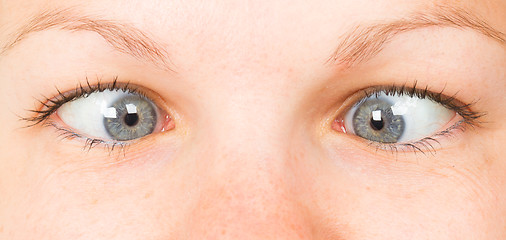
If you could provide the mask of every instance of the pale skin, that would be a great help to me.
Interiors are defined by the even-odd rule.
[[[29,1],[0,1],[0,102],[2,106],[0,132],[0,239],[396,239],[506,239],[506,123],[506,45],[499,34],[492,37],[469,26],[426,26],[395,34],[373,57],[350,64],[332,60],[337,47],[354,28],[408,19],[411,14],[430,12],[443,4],[430,1],[359,0],[320,1],[37,1]],[[418,86],[457,97],[460,102],[473,103],[472,110],[485,113],[479,126],[441,138],[435,149],[424,154],[410,150],[397,153],[374,148],[357,136],[335,130],[334,120],[346,110],[351,97],[361,89],[379,85],[412,85],[415,79]],[[78,83],[111,82],[117,76],[119,82],[129,82],[147,90],[158,106],[172,118],[170,129],[143,137],[122,150],[109,151],[104,145],[83,151],[84,139],[61,139],[53,127],[40,124],[32,127],[21,118],[31,116],[28,110],[41,108],[40,96],[55,97],[58,91],[72,91]],[[140,31],[155,42],[162,51],[156,58],[126,53],[124,45],[111,46],[104,37],[89,29],[72,31],[59,26],[32,32],[13,45],[13,40],[33,17],[61,9],[71,9],[69,14],[112,22]],[[506,32],[506,2],[501,0],[444,2],[445,6],[466,10],[498,33]]]

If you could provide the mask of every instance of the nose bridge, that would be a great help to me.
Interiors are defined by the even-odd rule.
[[[293,122],[291,118],[293,114],[290,97],[277,94],[271,89],[287,89],[281,86],[266,87],[255,83],[255,78],[263,77],[256,74],[243,74],[233,78],[224,76],[219,78],[231,79],[207,97],[213,100],[203,104],[204,108],[198,130],[198,139],[204,147],[200,152],[212,158],[211,162],[217,165],[221,163],[231,166],[237,161],[241,166],[248,163],[255,164],[269,163],[271,169],[277,164],[284,164],[289,159]]]
[[[293,147],[292,143],[293,115],[293,101],[290,97],[291,91],[287,90],[286,84],[272,83],[268,87],[258,82],[258,78],[277,77],[284,77],[278,72],[263,74],[242,71],[241,74],[231,74],[221,73],[216,79],[225,79],[219,87],[208,86],[213,90],[211,95],[205,96],[213,101],[202,102],[202,115],[196,137],[199,147],[195,156],[195,168],[192,172],[198,177],[198,191],[188,213],[189,218],[184,231],[190,239],[310,239],[311,227],[295,193],[296,186],[292,169],[296,166],[292,163]],[[281,93],[275,93],[281,90],[286,90]]]
[[[310,230],[306,222],[306,218],[294,192],[294,185],[291,158],[292,153],[287,129],[277,126],[282,124],[284,118],[269,118],[264,115],[269,115],[275,112],[274,108],[263,109],[265,114],[259,114],[254,111],[235,109],[231,106],[228,111],[234,112],[221,115],[222,121],[220,127],[210,126],[211,130],[205,134],[205,148],[201,149],[197,161],[201,163],[197,173],[200,177],[198,199],[189,214],[191,220],[187,223],[191,228],[187,232],[191,233],[191,239],[309,239]]]
[[[226,164],[219,164],[214,167],[209,167],[201,182],[200,191],[190,216],[189,222],[191,239],[310,239],[309,235],[311,231],[304,214],[303,207],[297,202],[297,198],[294,193],[289,171],[283,168],[282,159],[283,155],[259,154],[252,154],[239,151],[232,151],[225,154],[216,154],[217,160]]]

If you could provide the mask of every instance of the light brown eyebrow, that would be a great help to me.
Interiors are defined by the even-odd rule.
[[[450,6],[439,6],[427,12],[420,13],[416,13],[410,17],[386,23],[382,23],[365,26],[360,25],[355,27],[352,31],[344,35],[343,40],[328,60],[329,63],[350,67],[367,60],[379,53],[388,42],[396,36],[402,33],[417,29],[436,26],[441,27],[452,27],[462,29],[470,29],[480,33],[502,44],[506,44],[506,35],[500,31],[494,28],[481,18],[463,9]]]
[[[78,31],[91,31],[97,33],[107,41],[112,47],[121,52],[132,56],[138,59],[146,61],[173,72],[167,52],[161,45],[146,33],[128,24],[110,20],[100,19],[95,19],[89,16],[82,16],[72,9],[64,9],[62,10],[47,11],[33,17],[26,25],[22,26],[13,39],[7,42],[0,50],[0,55],[4,54],[29,36],[30,34],[50,29],[68,30],[73,32]]]

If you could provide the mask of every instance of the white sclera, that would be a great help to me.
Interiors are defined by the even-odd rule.
[[[66,124],[77,132],[94,138],[111,139],[104,125],[104,118],[116,118],[116,109],[110,106],[117,100],[126,96],[130,95],[132,94],[121,90],[103,90],[105,91],[92,93],[86,97],[82,97],[64,104],[58,109],[57,113],[61,120]]]
[[[456,114],[455,112],[432,100],[428,99],[422,99],[415,96],[411,97],[406,95],[400,96],[387,96],[384,92],[378,95],[377,99],[383,100],[392,104],[391,108],[394,115],[402,115],[405,125],[404,132],[397,142],[408,142],[415,141],[434,134],[444,126],[448,124]],[[353,126],[353,117],[359,105],[352,107],[345,116],[344,121],[345,127],[349,133],[355,134]],[[376,96],[372,96],[368,98],[371,99],[376,98]]]

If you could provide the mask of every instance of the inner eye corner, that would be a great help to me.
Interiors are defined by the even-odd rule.
[[[162,112],[160,113],[160,117],[161,125],[160,123],[161,128],[159,132],[164,132],[169,131],[175,129],[176,125],[175,120],[170,113],[164,112],[166,111],[160,110],[160,111],[164,111]]]
[[[330,124],[330,128],[335,131],[341,133],[347,133],[346,126],[345,128],[344,121],[344,117],[337,115],[337,116],[333,118],[331,123]]]
[[[334,111],[328,121],[329,122],[327,126],[328,126],[333,130],[340,133],[352,133],[352,129],[348,129],[345,124],[346,119],[353,111],[355,109],[359,106],[362,101],[362,99],[352,96],[346,99],[337,110]]]

